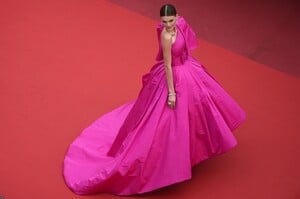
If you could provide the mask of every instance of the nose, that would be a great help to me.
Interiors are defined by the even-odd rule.
[[[171,23],[169,22],[167,22],[166,25],[167,28],[170,28],[171,27]]]

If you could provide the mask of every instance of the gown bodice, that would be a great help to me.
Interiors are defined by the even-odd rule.
[[[172,59],[172,66],[175,66],[182,65],[186,59],[187,58],[187,54],[185,46],[185,41],[183,36],[181,32],[179,31],[177,31],[177,33],[175,41],[172,45],[171,53]]]

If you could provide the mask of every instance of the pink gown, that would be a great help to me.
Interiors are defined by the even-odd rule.
[[[245,113],[239,106],[205,70],[203,66],[190,56],[190,51],[197,46],[197,41],[194,33],[182,17],[178,17],[177,26],[177,35],[176,40],[172,46],[172,65],[174,84],[177,95],[176,109],[172,110],[168,107],[167,103],[168,90],[161,48],[161,46],[157,58],[157,62],[152,68],[150,72],[143,76],[143,85],[138,97],[135,101],[123,105],[99,118],[84,130],[80,135],[70,146],[64,160],[63,175],[69,188],[78,194],[87,194],[105,192],[121,195],[137,194],[147,192],[191,178],[191,167],[202,161],[227,151],[234,147],[237,143],[231,132],[240,125],[245,118]],[[159,39],[163,26],[159,24],[157,30]]]

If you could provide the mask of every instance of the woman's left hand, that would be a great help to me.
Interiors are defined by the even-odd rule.
[[[167,102],[169,107],[172,109],[176,108],[175,107],[176,101],[176,95],[169,95],[168,98],[168,102]]]

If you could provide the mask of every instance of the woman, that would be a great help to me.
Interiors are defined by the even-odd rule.
[[[161,21],[157,28],[159,47],[157,62],[152,68],[150,72],[143,77],[143,86],[136,101],[124,105],[101,117],[83,131],[81,135],[72,143],[64,160],[64,176],[67,184],[76,194],[87,194],[99,192],[108,192],[119,195],[127,195],[148,192],[158,188],[186,180],[191,178],[191,167],[204,160],[227,151],[236,145],[236,141],[231,132],[240,125],[245,118],[245,113],[221,87],[190,54],[191,50],[197,47],[196,36],[184,19],[177,15],[175,7],[167,3],[160,10]]]

